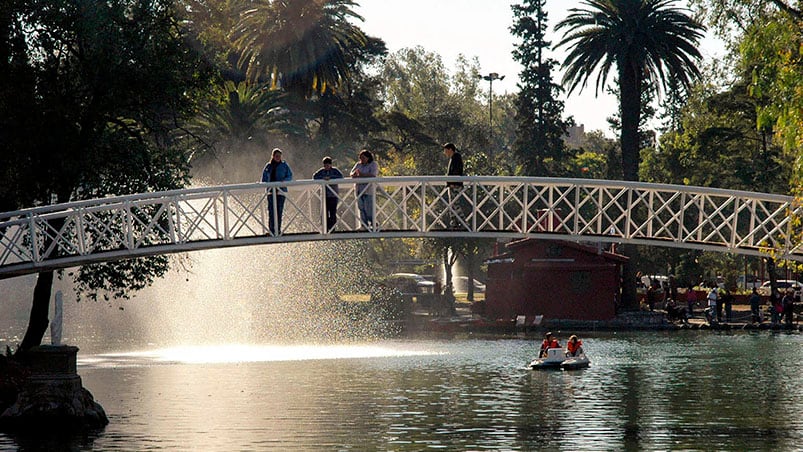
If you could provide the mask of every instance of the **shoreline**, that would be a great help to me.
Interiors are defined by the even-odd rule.
[[[783,323],[774,324],[766,320],[760,323],[752,323],[749,309],[734,309],[731,322],[707,322],[701,311],[696,311],[692,314],[701,313],[700,317],[694,315],[685,322],[668,320],[666,310],[624,312],[609,320],[544,319],[540,324],[517,324],[515,319],[490,321],[459,309],[457,315],[449,317],[433,317],[423,312],[416,312],[407,324],[407,332],[457,332],[491,334],[505,334],[539,332],[551,330],[592,331],[695,331],[703,330],[728,331],[748,330],[753,331],[776,331],[799,332],[803,331],[803,324],[796,318],[794,323],[790,325]]]

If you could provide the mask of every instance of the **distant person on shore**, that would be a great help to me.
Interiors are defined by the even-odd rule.
[[[693,312],[694,308],[698,301],[697,294],[693,287],[694,286],[689,285],[686,294],[687,310],[686,314],[688,319],[693,317]]]
[[[582,347],[582,341],[578,339],[577,335],[571,335],[567,343],[566,352],[566,357],[575,357],[584,353]]]
[[[782,301],[783,305],[783,317],[784,315],[786,325],[790,327],[793,325],[794,309],[794,296],[793,289],[788,289],[786,295],[784,296]]]
[[[750,295],[749,301],[751,312],[751,319],[753,323],[760,323],[760,314],[759,310],[760,308],[761,298],[757,291],[756,287],[753,287],[751,297]]]
[[[539,357],[546,357],[548,349],[553,348],[560,348],[560,345],[557,339],[555,339],[552,333],[548,332],[545,336],[540,348]]]
[[[678,285],[674,275],[670,275],[668,279],[669,290],[668,292],[671,299],[677,303],[682,303],[679,299],[678,289]]]
[[[332,231],[337,223],[337,207],[339,199],[339,188],[337,184],[326,185],[325,204],[327,231]],[[341,179],[344,177],[341,171],[332,165],[333,162],[331,157],[327,156],[322,159],[323,167],[313,174],[313,180],[324,180]]]
[[[717,309],[719,304],[719,300],[718,289],[715,283],[713,288],[712,287],[707,296],[708,304],[707,312],[706,317],[710,324],[713,321],[719,321],[719,317],[717,314]]]
[[[770,296],[770,304],[771,322],[774,326],[780,323],[780,317],[783,312],[783,308],[780,297],[777,291],[774,291]]]
[[[667,312],[667,316],[668,320],[673,322],[678,320],[684,323],[688,323],[686,311],[686,308],[678,305],[674,299],[670,298],[665,302],[665,311]]]
[[[722,302],[724,306],[726,322],[730,323],[732,320],[732,306],[735,298],[728,288],[726,288],[722,297]]]
[[[369,229],[373,229],[374,223],[373,213],[374,209],[375,188],[366,183],[358,183],[356,186],[358,201],[358,206],[363,227]],[[373,154],[369,151],[363,148],[358,155],[358,161],[354,166],[350,173],[350,177],[355,178],[360,178],[377,177],[379,172],[378,164],[374,159]]]
[[[287,191],[287,187],[280,187],[277,191],[276,187],[267,189],[269,224],[269,232],[274,236],[281,234],[281,223],[284,205]],[[287,182],[292,181],[292,172],[289,165],[282,158],[282,150],[278,148],[274,148],[272,152],[272,158],[266,165],[263,170],[261,182]]]
[[[654,282],[651,282],[647,289],[646,296],[646,301],[649,307],[649,311],[653,311],[656,303],[657,296],[656,286]]]
[[[714,286],[717,292],[716,313],[716,318],[717,322],[722,322],[723,316],[724,294],[724,290],[719,290],[717,283],[713,282]]]

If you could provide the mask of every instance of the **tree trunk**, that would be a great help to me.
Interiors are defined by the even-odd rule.
[[[449,248],[446,248],[443,257],[443,262],[445,274],[444,289],[445,291],[451,285],[453,280],[452,271],[452,265],[449,259],[449,251],[448,253]],[[453,292],[453,286],[452,289]]]
[[[454,292],[455,293],[453,282],[453,276],[452,269],[456,261],[457,255],[453,251],[451,247],[447,247],[444,253],[444,262],[446,281],[444,294],[447,302],[450,315],[454,315],[456,311]]]
[[[635,260],[637,260],[637,253],[635,245],[622,245],[622,253],[629,258],[627,262],[623,264],[622,269],[621,296],[621,311],[637,311],[639,307],[637,292]]]
[[[775,261],[771,256],[766,259],[766,266],[767,272],[769,276],[770,282],[770,299],[772,299],[772,296],[778,291],[776,270]]]
[[[474,301],[474,269],[474,260],[476,256],[472,250],[465,256],[467,269],[467,299],[470,303]]]
[[[640,156],[638,127],[639,123],[641,100],[641,78],[637,68],[625,61],[621,65],[619,73],[620,79],[621,140],[623,178],[627,181],[638,181],[638,172]],[[638,310],[639,306],[636,291],[636,268],[637,252],[635,246],[627,245],[622,248],[623,254],[631,258],[622,266],[622,310],[629,311]]]
[[[36,284],[34,289],[32,307],[28,326],[22,342],[19,347],[17,353],[23,353],[33,347],[40,345],[49,324],[49,304],[52,291],[52,287],[54,272],[52,271],[39,272]]]
[[[632,69],[625,63],[626,69],[620,71],[620,97],[621,121],[621,143],[623,176],[626,181],[638,181],[638,172],[640,157],[640,147],[638,130],[641,106],[640,77],[636,70]]]
[[[39,272],[34,291],[32,305],[28,326],[22,342],[19,347],[17,353],[23,353],[33,347],[40,345],[49,324],[49,306],[54,275],[54,271]],[[61,232],[64,222],[64,218],[57,218],[48,222],[49,229]],[[42,244],[42,250],[48,249],[53,242],[53,238],[46,234]],[[53,252],[52,258],[59,257],[58,246]]]

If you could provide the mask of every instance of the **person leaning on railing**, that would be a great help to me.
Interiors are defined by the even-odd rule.
[[[375,192],[373,187],[368,187],[368,183],[356,184],[358,200],[358,206],[363,227],[372,229],[374,221],[373,215],[374,205],[374,194]],[[350,174],[351,178],[377,177],[379,172],[378,164],[374,159],[373,154],[369,151],[363,148],[358,155],[359,160],[354,166]]]
[[[333,230],[337,221],[337,210],[339,189],[337,184],[326,185],[325,202],[327,231]],[[313,174],[313,180],[322,180],[341,179],[344,177],[340,170],[332,165],[333,162],[331,157],[327,156],[322,159],[323,167]]]

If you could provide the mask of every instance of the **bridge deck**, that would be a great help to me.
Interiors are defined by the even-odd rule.
[[[308,180],[266,184],[262,183],[207,187],[82,201],[0,214],[0,278],[102,261],[213,248],[300,241],[392,237],[442,237],[537,238],[626,243],[687,248],[752,255],[774,251],[777,257],[803,261],[803,248],[793,219],[800,216],[801,208],[788,196],[696,187],[579,179],[429,176],[377,178],[360,188],[350,179],[329,182]],[[338,220],[332,231],[326,228],[325,200],[327,185],[338,187]],[[269,227],[269,197],[286,196],[281,230],[274,234]],[[375,200],[369,212],[376,221],[366,225],[360,220],[359,201],[360,195]],[[462,182],[462,187],[447,188],[447,183]]]

